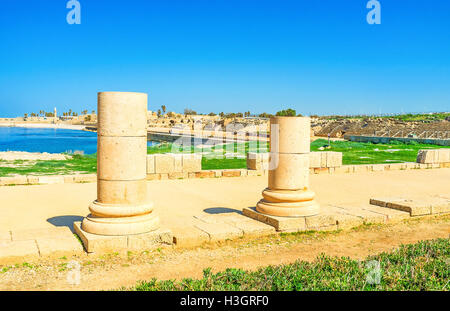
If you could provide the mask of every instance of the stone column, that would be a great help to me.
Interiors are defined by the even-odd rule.
[[[268,187],[262,192],[263,198],[257,203],[256,210],[261,213],[274,216],[281,216],[300,217],[315,215],[319,213],[319,205],[314,199],[315,193],[309,189],[309,163],[310,141],[310,117],[271,117],[270,122],[271,129],[270,142],[269,167],[268,180]]]
[[[98,127],[97,132],[98,136],[97,171],[97,199],[89,207],[91,213],[82,221],[82,229],[89,233],[101,235],[125,235],[143,233],[155,230],[159,227],[159,219],[153,212],[153,204],[147,200],[146,170],[147,140],[147,94],[143,93],[119,92],[100,92],[98,96]]]

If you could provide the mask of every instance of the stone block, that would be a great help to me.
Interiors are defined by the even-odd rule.
[[[127,249],[127,236],[106,236],[93,234],[85,232],[81,228],[81,222],[74,222],[74,227],[75,233],[79,236],[83,243],[85,250],[89,253],[109,253]]]
[[[326,227],[336,225],[336,220],[335,215],[329,214],[320,214],[313,216],[305,217],[306,226],[307,230],[316,230],[322,227]]]
[[[150,180],[148,181],[155,180],[160,180],[160,176],[161,178],[160,174],[156,174],[157,173],[153,174],[149,174],[146,176],[146,180]]]
[[[155,154],[155,172],[158,173],[166,173],[166,174],[175,172],[175,158],[170,154]]]
[[[104,180],[119,180],[123,181],[144,179],[146,174],[147,158],[146,160],[147,150],[147,137],[123,136],[114,137],[104,136],[98,136],[98,147],[97,158],[99,179]]]
[[[256,235],[261,236],[273,234],[277,231],[271,226],[237,213],[228,213],[226,214],[204,215],[195,216],[195,218],[210,224],[225,223],[233,226],[243,231],[244,235]]]
[[[223,170],[222,175],[224,177],[237,177],[241,176],[241,171],[239,170]]]
[[[64,178],[64,183],[74,183],[74,175],[65,175],[63,176]]]
[[[45,239],[68,238],[74,238],[72,232],[69,227],[53,227],[33,229],[19,230],[11,230],[11,236],[13,241],[22,241],[26,240]]]
[[[333,206],[333,210],[336,214],[338,225],[339,227],[339,219],[340,215],[347,215],[357,217],[361,219],[363,223],[369,224],[380,223],[385,223],[386,219],[385,215],[384,215],[370,211],[364,210],[362,206],[354,205],[344,205],[340,206]]]
[[[326,168],[327,166],[327,159],[328,153],[326,152],[320,152],[321,157],[320,162],[320,167],[322,168]]]
[[[209,223],[198,221],[195,225],[195,227],[207,233],[209,237],[211,242],[216,242],[220,241],[231,240],[243,236],[243,231],[239,229],[228,224],[222,223],[211,224]]]
[[[62,238],[58,237],[48,238],[37,238],[36,241],[41,256],[55,256],[62,257],[60,256],[79,254],[84,254],[83,247],[81,243],[79,242],[75,236],[71,235],[70,237],[66,237]]]
[[[95,174],[82,174],[78,175],[75,175],[73,176],[75,184],[76,183],[81,183],[96,182],[97,180],[97,175]]]
[[[384,216],[385,218],[385,222],[389,223],[393,223],[401,221],[401,220],[409,218],[410,216],[409,212],[407,212],[396,210],[390,208],[377,206],[375,205],[369,205],[361,207],[365,210],[380,214]]]
[[[390,208],[404,211],[409,212],[411,216],[416,216],[427,215],[432,214],[433,209],[433,205],[436,206],[436,210],[449,205],[447,201],[442,199],[442,200],[437,199],[409,200],[406,199],[402,201],[390,202],[387,203],[387,207]]]
[[[215,172],[213,171],[199,171],[201,172],[196,172],[195,175],[196,178],[214,178],[215,176]]]
[[[362,225],[364,222],[364,218],[348,214],[337,214],[335,217],[336,223],[339,230],[347,230]]]
[[[222,177],[223,171],[221,170],[214,170],[215,177],[217,178],[218,177]]]
[[[39,177],[37,176],[27,176],[27,183],[30,184],[39,184]]]
[[[237,214],[235,215],[230,215],[226,217],[225,222],[243,231],[244,236],[262,236],[269,235],[277,233],[276,232],[275,228],[271,226],[244,216]]]
[[[446,163],[450,162],[450,148],[443,148],[438,150],[438,163]]]
[[[416,162],[428,164],[437,163],[449,162],[450,156],[450,149],[446,148],[441,148],[443,149],[435,149],[419,150],[418,153]]]
[[[342,154],[341,152],[337,152],[327,151],[326,154],[326,167],[330,168],[331,167],[338,167],[342,166]]]
[[[385,165],[383,164],[376,164],[371,166],[371,171],[384,171],[385,169]]]
[[[450,199],[440,198],[436,198],[431,204],[431,214],[443,214],[450,213]]]
[[[369,171],[369,165],[354,165],[353,168],[353,172],[356,173],[364,173]]]
[[[39,251],[35,240],[28,240],[24,241],[0,241],[0,264],[20,263],[24,262],[28,260],[34,260],[39,258]]]
[[[209,235],[205,232],[193,226],[189,226],[183,227],[173,229],[173,240],[174,244],[178,247],[188,247],[186,248],[192,247],[199,246],[210,241]]]
[[[188,177],[188,173],[186,172],[176,172],[172,173],[169,173],[168,176],[169,179],[187,179]]]
[[[317,168],[321,167],[321,152],[312,152],[308,154],[310,155],[309,156],[310,160],[309,159],[310,164],[310,168]]]
[[[147,186],[147,182],[145,178],[141,180],[132,181],[110,180],[98,180],[97,187],[97,200],[99,203],[114,204],[143,204],[148,202],[147,193],[146,194]]]
[[[147,174],[154,174],[155,172],[155,155],[151,154],[152,155],[147,155]]]
[[[289,153],[310,153],[310,129],[311,123],[309,118],[296,118],[274,117],[270,119],[271,129],[270,149],[272,152]]]
[[[260,170],[247,170],[247,175],[250,176],[262,176],[263,174],[264,173]]]
[[[407,170],[420,168],[419,164],[417,163],[411,162],[407,162],[405,163],[404,164],[404,168],[407,169]]]
[[[247,169],[252,170],[258,170],[262,169],[262,161],[260,157],[259,158],[258,153],[252,153],[248,152],[247,155],[246,162],[247,160]]]
[[[320,167],[322,168],[314,168],[314,174],[328,174],[329,172],[328,168],[324,167]]]
[[[388,167],[389,170],[401,170],[403,165],[402,163],[391,163],[393,164],[389,164]]]
[[[182,157],[182,168],[183,172],[187,172],[189,173],[194,172],[198,172],[202,170],[202,163],[201,165],[202,159],[202,155],[200,154],[183,154]]]
[[[181,154],[172,154],[172,155],[174,158],[174,172],[183,172],[183,163],[182,158],[183,160],[183,155]]]
[[[353,171],[353,167],[348,165],[344,165],[340,167],[336,167],[334,171],[334,173],[349,173]]]
[[[445,202],[440,199],[430,198],[426,198],[418,200],[415,200],[403,198],[385,198],[383,199],[371,199],[370,204],[384,207],[409,213],[411,217],[412,216],[428,215],[432,213],[432,205],[435,204],[438,206]]]
[[[27,176],[16,176],[12,177],[0,177],[0,185],[25,185],[28,183]]]
[[[162,245],[169,245],[173,244],[173,235],[171,231],[166,229],[159,229],[154,231],[146,233],[132,235],[128,235],[127,250],[150,250],[161,246]]]
[[[256,211],[255,208],[243,208],[243,215],[259,221],[271,226],[275,228],[276,231],[283,232],[291,232],[306,231],[306,224],[305,217],[280,217],[263,214]]]
[[[60,184],[64,183],[64,176],[39,176],[39,184]]]

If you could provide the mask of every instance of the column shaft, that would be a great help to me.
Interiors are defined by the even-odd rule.
[[[319,213],[319,206],[314,199],[315,194],[309,188],[309,163],[310,141],[310,119],[305,117],[274,117],[270,119],[271,128],[270,149],[270,156],[268,180],[268,187],[262,193],[263,199],[258,202],[256,210],[262,213],[275,216],[286,216],[295,217],[315,215]]]
[[[89,207],[91,214],[83,220],[82,227],[86,232],[103,235],[122,235],[148,232],[157,228],[159,220],[154,216],[152,203],[148,202],[147,194],[146,171],[147,139],[147,94],[141,93],[117,92],[103,92],[98,94],[98,128],[97,177],[98,181],[97,188],[97,199]]]

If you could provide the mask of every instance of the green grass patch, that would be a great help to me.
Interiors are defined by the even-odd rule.
[[[156,279],[141,282],[129,290],[146,291],[230,291],[253,290],[262,291],[345,290],[354,291],[365,290],[369,291],[386,290],[449,290],[449,284],[450,270],[448,269],[450,257],[450,239],[438,239],[431,241],[422,241],[415,244],[403,245],[396,251],[367,257],[363,262],[344,257],[331,257],[324,255],[318,256],[314,262],[298,261],[292,264],[265,267],[255,271],[249,271],[238,269],[230,269],[217,273],[212,273],[210,269],[204,270],[203,278],[199,279],[186,278],[181,281],[171,280],[160,281]],[[378,281],[374,270],[374,263],[379,263],[380,272]]]
[[[85,174],[96,173],[97,169],[97,161],[96,154],[92,155],[73,155],[71,159],[65,160],[51,160],[45,161],[41,160],[35,161],[20,161],[18,164],[17,161],[12,161],[14,166],[4,165],[8,162],[3,162],[0,166],[0,177],[15,175],[63,175],[79,173],[80,174]]]
[[[415,142],[405,143],[393,140],[388,144],[377,144],[368,142],[366,143],[346,141],[330,141],[331,148],[323,151],[334,151],[343,153],[343,165],[367,164],[371,164],[412,162],[416,161],[418,150],[423,149],[450,148],[446,146],[442,146],[426,144],[419,144]],[[319,148],[329,143],[326,139],[318,139],[311,143],[311,151],[320,151]]]
[[[343,165],[360,164],[370,164],[412,162],[416,161],[418,150],[423,149],[450,148],[446,146],[442,146],[426,144],[419,144],[415,142],[405,143],[393,140],[388,144],[365,143],[346,141],[331,141],[331,147],[322,151],[332,151],[343,152]],[[201,147],[175,145],[170,142],[148,147],[148,154],[167,153],[203,153],[202,170],[225,169],[246,169],[246,153],[251,152],[267,152],[269,147],[267,142],[247,142],[245,143],[234,143]],[[0,161],[0,177],[15,175],[62,175],[80,173],[96,173],[97,167],[96,153],[92,155],[74,155],[70,160],[32,161]],[[311,143],[311,151],[320,151],[319,148],[328,144],[327,139],[318,139]]]

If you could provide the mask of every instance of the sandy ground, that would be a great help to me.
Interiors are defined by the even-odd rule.
[[[218,178],[148,181],[149,198],[155,203],[155,211],[160,215],[162,227],[172,229],[185,226],[191,221],[194,215],[223,213],[240,211],[245,207],[253,207],[261,197],[261,192],[267,185],[267,176],[256,176],[252,177]],[[318,202],[322,204],[344,205],[357,205],[368,204],[370,197],[391,197],[450,196],[450,169],[431,169],[429,170],[407,170],[375,172],[356,174],[327,174],[311,175],[311,187],[316,193]],[[96,197],[96,183],[85,183],[83,184],[65,184],[0,187],[1,206],[0,211],[0,231],[44,228],[55,226],[72,226],[73,221],[79,221],[88,214],[88,206]]]
[[[323,253],[332,256],[346,256],[360,261],[370,255],[393,250],[403,244],[415,243],[421,240],[440,238],[448,238],[450,233],[450,216],[429,217],[405,221],[394,225],[382,225],[358,228],[347,232],[331,233],[318,233],[311,235],[304,235],[272,236],[255,240],[245,240],[230,242],[217,246],[186,250],[169,247],[148,253],[130,254],[122,256],[110,255],[94,259],[87,256],[79,258],[62,258],[8,268],[0,273],[0,290],[100,290],[117,289],[136,285],[138,281],[156,278],[160,280],[189,278],[201,278],[203,269],[211,267],[213,272],[222,271],[230,267],[252,270],[265,266],[291,263],[297,260],[311,261]],[[79,266],[80,283],[73,286],[69,281],[74,279],[73,274]]]

